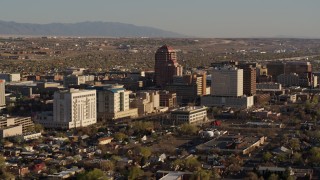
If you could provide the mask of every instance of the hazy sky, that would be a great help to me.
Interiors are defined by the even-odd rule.
[[[2,0],[0,3],[0,20],[21,22],[38,23],[65,22],[100,21],[111,22],[120,22],[146,26],[150,26],[189,35],[208,37],[262,37],[283,36],[306,37],[315,37],[320,38],[320,0],[160,0],[156,1],[152,0]]]

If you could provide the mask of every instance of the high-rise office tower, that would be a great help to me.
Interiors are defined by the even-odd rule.
[[[287,62],[285,68],[285,74],[288,74],[295,73],[299,75],[306,73],[311,73],[312,71],[312,66],[310,62],[300,62],[294,61],[292,62]]]
[[[177,56],[176,52],[173,48],[166,45],[164,45],[158,49],[155,55],[155,78],[154,78],[156,85],[162,87],[169,83],[169,84],[173,82],[173,77],[176,76],[181,76],[182,74],[182,66],[178,64],[177,60]]]
[[[230,66],[226,66],[224,67],[218,68],[214,68],[212,71],[211,93],[211,95],[218,96],[231,96],[235,97],[242,96],[243,94],[243,69],[239,69],[236,67]]]
[[[269,76],[270,74],[272,76],[272,80],[275,81],[276,81],[277,77],[278,76],[285,73],[285,63],[281,62],[271,62],[267,64],[268,74]]]
[[[88,126],[97,122],[96,94],[96,90],[85,90],[71,89],[67,91],[60,91],[54,93],[53,111],[53,122],[48,122],[54,124],[52,127],[55,127],[65,129],[75,128]]]
[[[256,94],[256,72],[257,72],[256,68],[249,64],[240,64],[238,67],[242,69],[243,69],[243,93],[248,96],[251,96]]]

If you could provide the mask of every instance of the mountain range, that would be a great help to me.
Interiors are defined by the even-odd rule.
[[[0,20],[0,35],[15,35],[46,36],[75,36],[98,37],[185,37],[187,36],[177,33],[173,32],[151,27],[143,26],[138,26],[131,24],[122,23],[116,22],[90,22],[68,23],[58,23],[42,24],[22,23],[3,21]]]

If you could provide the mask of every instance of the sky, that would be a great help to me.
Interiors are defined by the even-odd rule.
[[[127,23],[143,26],[149,26],[180,33],[191,36],[202,37],[224,38],[239,37],[295,37],[320,38],[320,0],[163,0],[159,1],[149,0],[2,0],[0,3],[0,20],[30,23],[38,23],[43,24],[55,22],[62,23],[70,23],[88,21],[116,22]]]

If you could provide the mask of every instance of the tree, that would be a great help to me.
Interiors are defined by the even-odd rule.
[[[200,169],[201,167],[201,163],[194,157],[189,157],[191,158],[187,158],[185,161],[186,168],[191,171],[195,171]]]
[[[201,170],[199,170],[193,173],[195,174],[192,175],[192,179],[208,180],[210,180],[211,176],[212,178],[212,173],[210,171],[199,169]]]
[[[109,160],[105,161],[102,161],[100,165],[101,169],[104,171],[110,171],[114,170],[115,166],[113,162]]]
[[[140,154],[144,157],[146,158],[150,157],[152,153],[150,148],[146,147],[140,147],[139,150]]]
[[[137,178],[142,176],[144,175],[144,171],[139,168],[140,167],[134,166],[130,168],[128,178],[129,180],[133,180],[137,179]]]
[[[35,124],[34,126],[34,130],[37,132],[42,132],[44,129],[42,125],[40,124]]]
[[[245,179],[248,180],[258,180],[258,175],[256,173],[252,172],[248,172],[246,175]]]
[[[303,161],[301,153],[296,152],[294,153],[293,154],[292,158],[293,162],[294,162],[298,164],[301,164]]]
[[[263,160],[266,162],[270,160],[273,156],[270,152],[265,152],[263,155]]]
[[[276,174],[271,174],[268,178],[268,180],[278,180],[279,178],[280,177]]]
[[[107,180],[107,178],[103,172],[104,171],[99,170],[101,169],[96,169],[96,168],[88,172],[82,173],[77,176],[77,179],[82,180],[97,180],[95,179],[103,180]]]
[[[7,179],[9,180],[14,179],[14,175],[13,175],[10,173],[6,171],[5,159],[4,158],[1,154],[0,156],[0,179]]]
[[[296,151],[299,150],[300,150],[300,140],[296,138],[293,139],[292,138],[289,142],[289,145],[291,149]]]
[[[154,124],[151,122],[137,121],[132,124],[132,128],[135,132],[140,134],[141,133],[146,133],[148,131],[152,131],[150,130],[154,129]]]
[[[198,132],[198,128],[196,126],[189,124],[182,124],[180,127],[180,131],[182,134],[189,135],[193,135],[197,133]]]
[[[185,165],[185,162],[184,161],[180,159],[177,159],[173,161],[172,164],[172,168],[175,170],[183,169]]]
[[[279,162],[285,162],[287,159],[288,158],[286,154],[278,154],[276,157]]]
[[[114,138],[118,141],[123,141],[126,137],[127,139],[127,135],[123,133],[119,132],[118,132],[114,134]]]
[[[316,166],[320,165],[320,148],[318,147],[314,147],[309,151],[310,157],[310,162],[315,166]]]

